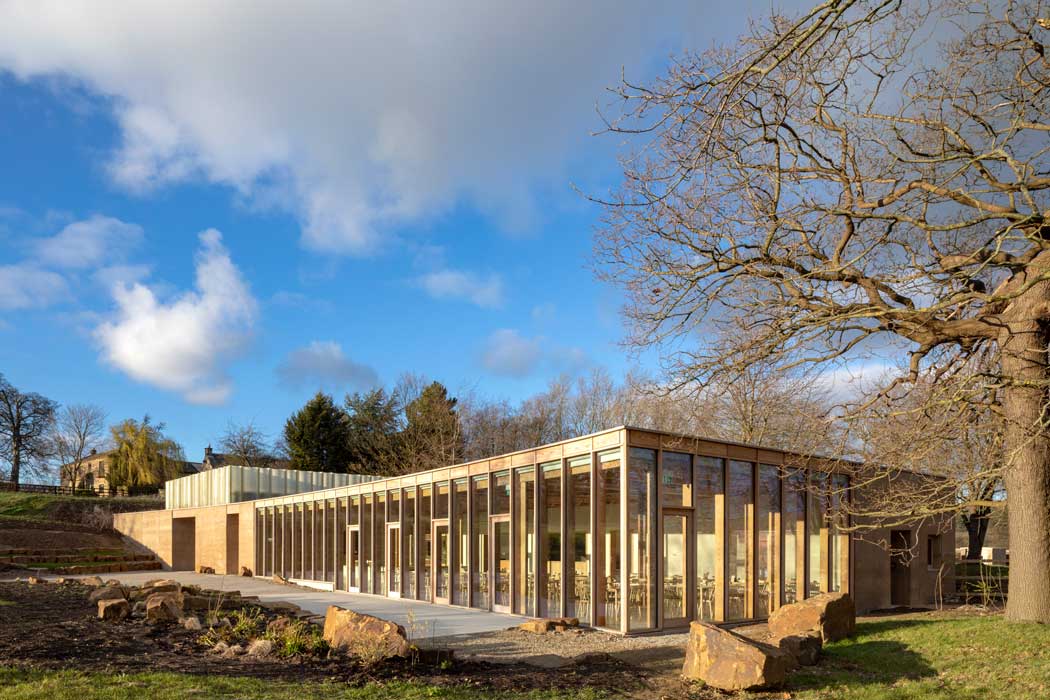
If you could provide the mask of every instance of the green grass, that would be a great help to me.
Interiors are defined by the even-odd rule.
[[[48,520],[56,510],[65,507],[69,509],[91,509],[97,505],[105,507],[115,507],[114,510],[138,510],[157,507],[158,499],[138,497],[127,498],[121,497],[117,498],[84,496],[64,496],[33,493],[11,492],[0,492],[0,516],[38,520]]]
[[[0,607],[13,605],[14,603],[6,600],[0,599]]]
[[[826,658],[819,666],[792,674],[789,689],[802,698],[861,700],[905,699],[984,700],[991,698],[1009,698],[1013,700],[1043,700],[1050,697],[1050,626],[1008,623],[999,616],[946,618],[935,614],[888,618],[859,624],[857,638],[828,645],[825,650]]]
[[[214,698],[250,698],[254,700],[306,700],[310,698],[323,698],[327,700],[418,700],[434,698],[449,700],[482,700],[487,698],[513,700],[553,700],[560,697],[569,700],[596,700],[602,696],[589,691],[577,692],[544,692],[500,694],[474,688],[451,688],[399,682],[352,687],[339,683],[308,683],[166,673],[109,674],[74,671],[51,672],[29,671],[0,668],[0,698],[15,700],[34,700],[43,697],[53,700],[138,700],[145,697],[155,700],[182,700],[187,697]]]

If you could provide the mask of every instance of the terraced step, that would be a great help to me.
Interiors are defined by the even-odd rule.
[[[0,563],[16,564],[20,565],[44,563],[81,563],[88,562],[113,563],[150,561],[154,559],[152,555],[131,553],[109,554],[89,553],[87,554],[43,554],[21,555],[8,555],[0,554]]]
[[[138,571],[154,571],[163,569],[161,562],[156,560],[138,561],[111,563],[91,562],[67,565],[63,564],[57,564],[53,566],[35,566],[25,568],[42,574],[71,575],[111,573]]]
[[[45,574],[87,574],[158,570],[162,568],[161,564],[152,554],[142,554],[117,548],[70,547],[58,549],[22,548],[8,548],[0,549],[0,568],[7,566],[22,568]]]

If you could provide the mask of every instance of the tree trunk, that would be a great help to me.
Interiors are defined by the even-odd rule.
[[[1050,285],[1046,281],[1037,283],[1017,297],[1006,310],[1006,325],[1000,337],[1001,364],[1004,376],[1002,403],[1006,426],[1004,483],[1008,499],[1008,524],[1010,555],[1010,581],[1006,615],[1008,620],[1050,623],[1050,434],[1047,429],[1047,383],[1049,378],[1047,325],[1041,318],[1050,299]]]
[[[21,445],[20,440],[16,436],[11,445],[11,473],[10,477],[13,484],[14,492],[19,490],[21,459]]]
[[[982,559],[982,551],[987,532],[989,521],[990,510],[985,508],[977,508],[973,513],[965,517],[964,521],[968,534],[968,543],[967,560],[978,560]]]

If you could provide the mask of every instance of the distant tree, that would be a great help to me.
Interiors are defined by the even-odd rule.
[[[94,452],[102,447],[106,431],[106,414],[100,406],[86,404],[74,404],[62,408],[58,413],[53,425],[51,438],[54,458],[57,463],[58,475],[61,483],[67,483],[73,488],[77,488],[83,475],[84,461]]]
[[[273,448],[270,444],[267,436],[250,421],[245,424],[240,424],[230,421],[227,425],[226,431],[219,441],[220,449],[225,453],[232,456],[245,466],[254,467],[271,467],[275,460]]]
[[[401,435],[405,471],[413,472],[447,466],[463,460],[463,436],[457,411],[457,399],[448,395],[447,387],[436,381],[426,386],[419,395],[404,407],[405,427]]]
[[[380,387],[363,394],[357,393],[346,396],[345,403],[348,429],[347,444],[349,471],[354,473],[384,475],[401,473],[400,409],[396,397]]]
[[[148,415],[141,420],[127,419],[109,428],[114,448],[109,460],[109,480],[112,486],[134,487],[143,486],[158,486],[179,475],[184,455],[182,448],[178,443],[164,434],[164,423],[153,423]]]
[[[23,393],[11,384],[0,373],[0,453],[10,466],[10,478],[17,490],[23,467],[28,463],[41,462],[51,456],[53,448],[50,436],[58,403],[37,393]]]
[[[319,391],[303,408],[293,414],[286,422],[284,430],[284,440],[290,459],[290,468],[300,470],[344,473],[348,471],[351,456],[348,448],[349,428],[347,413],[334,403],[332,397]]]

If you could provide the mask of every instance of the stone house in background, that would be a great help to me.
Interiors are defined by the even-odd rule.
[[[89,455],[82,460],[79,468],[73,473],[72,463],[64,464],[60,467],[60,485],[63,489],[73,491],[89,491],[102,495],[116,495],[117,489],[110,481],[110,457],[114,454],[115,450],[98,451],[93,449]],[[201,464],[187,461],[181,461],[180,466],[179,477],[191,475],[201,471]]]

